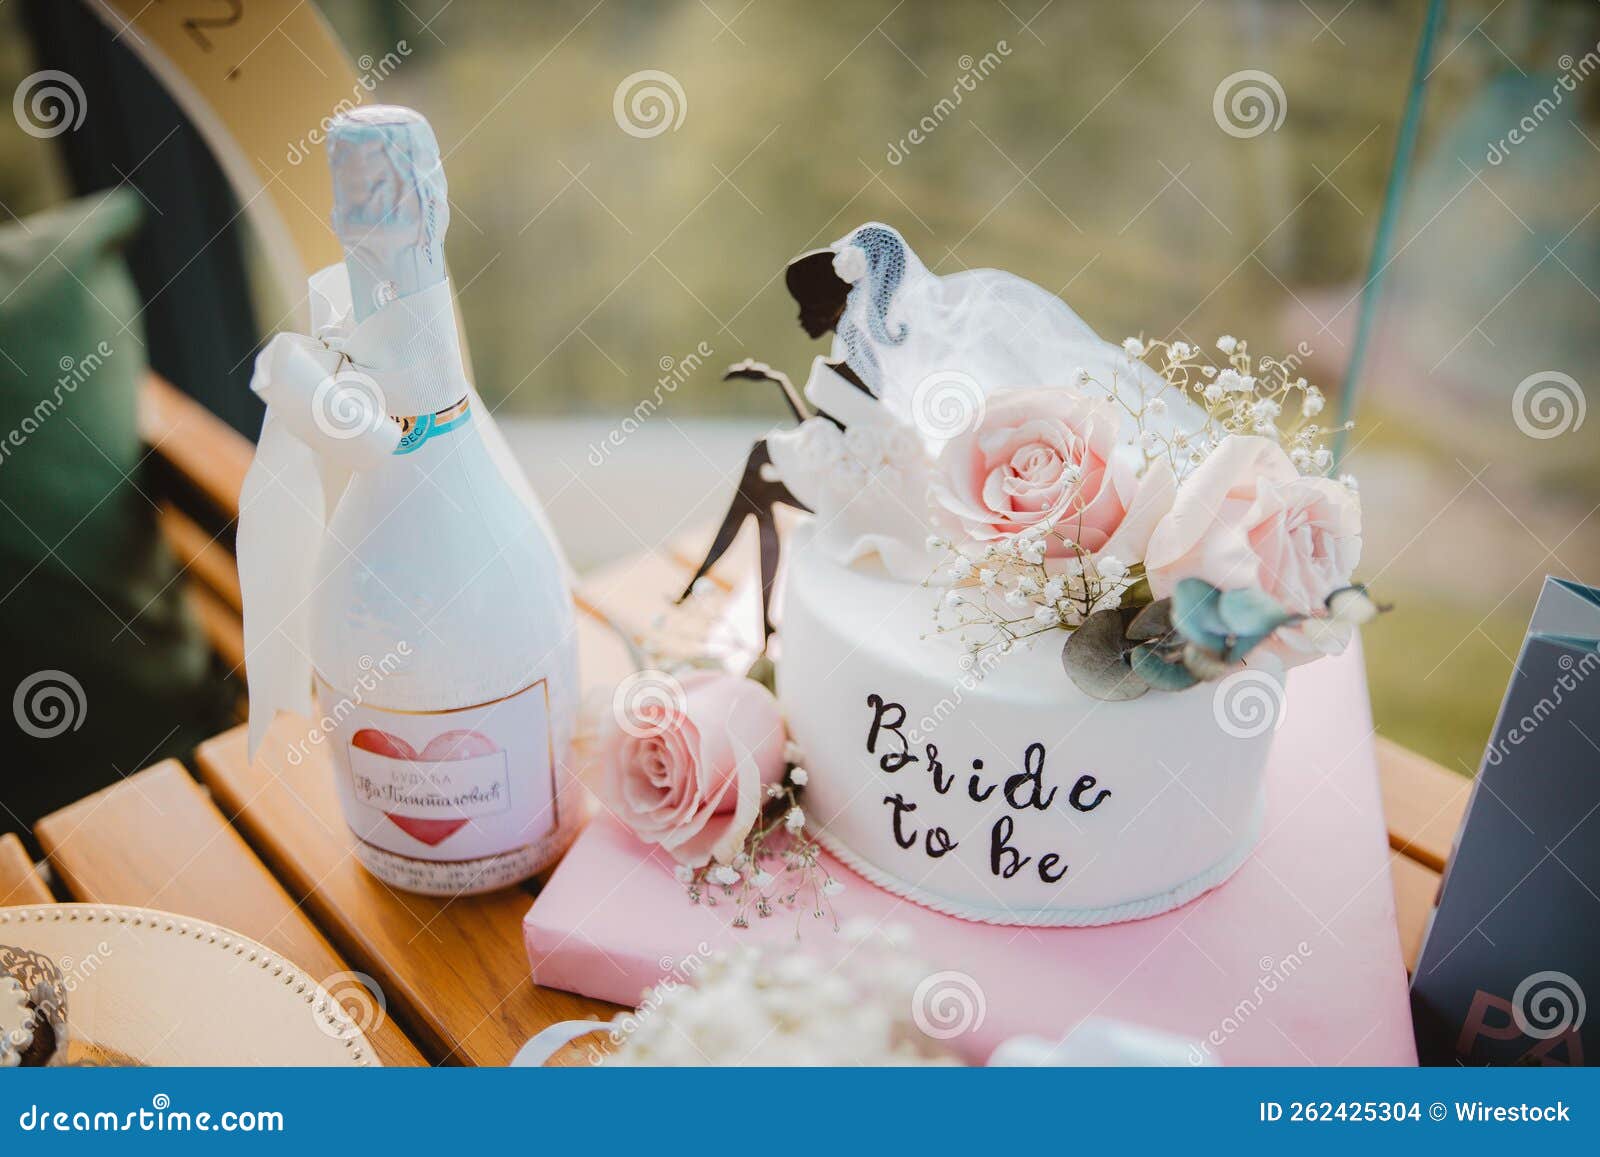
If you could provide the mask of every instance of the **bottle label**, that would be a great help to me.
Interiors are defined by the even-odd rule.
[[[479,860],[537,845],[559,827],[558,796],[547,680],[542,679],[507,697],[481,705],[441,712],[406,712],[378,708],[341,693],[319,677],[317,687],[321,716],[337,721],[333,739],[335,773],[346,819],[356,837],[367,845],[403,858],[443,863]]]
[[[449,433],[466,424],[471,418],[469,399],[464,398],[450,407],[437,413],[397,419],[402,427],[402,434],[393,454],[404,455],[415,451],[432,438]]]

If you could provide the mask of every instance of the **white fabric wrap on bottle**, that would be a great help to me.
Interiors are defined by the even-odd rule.
[[[369,378],[387,415],[412,416],[436,413],[472,394],[463,371],[449,280],[391,304],[360,323],[354,323],[347,270],[341,264],[319,271],[309,280],[313,336],[286,333],[275,336],[256,358],[251,388],[268,406],[256,453],[241,492],[237,546],[242,592],[249,704],[249,752],[252,759],[275,714],[285,710],[310,715],[312,702],[309,620],[318,556],[328,521],[352,474],[381,464],[394,452],[401,436],[400,425],[385,418],[347,426],[348,412],[340,413],[334,374],[351,371]]]

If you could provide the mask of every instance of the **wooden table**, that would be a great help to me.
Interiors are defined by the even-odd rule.
[[[304,724],[282,717],[253,767],[247,762],[245,728],[237,727],[200,746],[190,768],[166,760],[41,820],[35,827],[60,899],[151,906],[216,922],[258,939],[322,979],[355,970],[378,983],[388,1014],[369,1035],[387,1064],[505,1064],[527,1039],[554,1020],[612,1015],[614,1006],[531,984],[519,926],[538,885],[449,902],[395,892],[366,874],[354,860],[335,797],[331,767],[320,747],[295,767],[283,755]],[[145,436],[180,482],[182,495],[207,499],[218,523],[197,522],[173,503],[163,514],[169,541],[188,569],[198,614],[219,652],[237,666],[244,649],[238,623],[239,595],[229,532],[251,447],[195,404],[155,379],[145,397]],[[1378,744],[1401,940],[1408,966],[1414,963],[1449,848],[1467,800],[1470,782],[1381,739]],[[587,575],[578,590],[581,662],[585,682],[603,704],[618,679],[632,670],[626,649],[605,620],[636,636],[644,632],[683,585],[710,532],[687,536]],[[0,906],[45,902],[53,890],[14,837],[0,838]],[[731,576],[753,574],[753,543],[737,545],[711,577],[726,587]]]

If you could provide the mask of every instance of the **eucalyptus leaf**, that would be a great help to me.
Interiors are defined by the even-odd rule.
[[[1171,612],[1172,603],[1170,599],[1161,599],[1143,606],[1128,624],[1126,631],[1126,638],[1134,640],[1153,640],[1162,638],[1172,632],[1173,626]]]
[[[1063,667],[1076,686],[1092,697],[1107,701],[1123,701],[1140,697],[1150,686],[1134,672],[1128,662],[1125,626],[1128,617],[1121,609],[1108,609],[1093,613],[1068,636],[1062,652]]]
[[[1165,691],[1179,691],[1195,685],[1200,679],[1180,662],[1169,662],[1156,647],[1148,643],[1141,643],[1128,654],[1131,670],[1155,689]]]
[[[1181,658],[1185,667],[1201,681],[1210,681],[1219,679],[1244,668],[1241,663],[1231,662],[1212,651],[1191,644],[1184,645],[1181,652]]]
[[[1221,592],[1217,604],[1220,617],[1230,631],[1239,635],[1269,633],[1294,616],[1264,592],[1254,588],[1240,588]]]
[[[1147,576],[1141,575],[1122,593],[1121,606],[1125,608],[1134,607],[1143,607],[1151,603],[1155,598]]]
[[[1222,592],[1217,601],[1218,614],[1233,639],[1223,656],[1230,661],[1239,661],[1281,626],[1298,618],[1262,591],[1252,588],[1241,588]]]
[[[1178,583],[1171,598],[1170,616],[1173,629],[1182,637],[1196,646],[1219,655],[1225,655],[1231,646],[1230,632],[1221,615],[1220,604],[1222,592],[1209,583],[1197,578],[1185,578]]]
[[[775,694],[776,690],[776,670],[774,662],[766,653],[762,653],[755,660],[752,665],[746,673],[748,678],[764,686]]]

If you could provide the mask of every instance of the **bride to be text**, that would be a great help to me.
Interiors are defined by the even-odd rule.
[[[1066,876],[1069,866],[1059,851],[1025,852],[1017,846],[1015,813],[1046,811],[1056,804],[1061,787],[1046,785],[1044,744],[1035,741],[1025,748],[1021,770],[1003,777],[985,774],[983,758],[972,758],[964,786],[958,773],[948,770],[935,743],[924,743],[921,754],[914,753],[905,732],[906,707],[874,693],[866,696],[871,718],[865,737],[865,749],[885,774],[895,775],[912,766],[921,764],[932,790],[940,796],[957,795],[982,808],[986,814],[1004,808],[990,826],[987,837],[989,869],[996,878],[1009,879],[1030,868],[1046,883],[1056,883]],[[896,845],[909,852],[919,847],[928,858],[939,859],[962,845],[945,825],[921,825],[916,814],[920,805],[901,791],[884,796]],[[1095,775],[1081,774],[1065,794],[1064,804],[1079,812],[1090,812],[1102,805],[1113,793],[1098,786]]]

